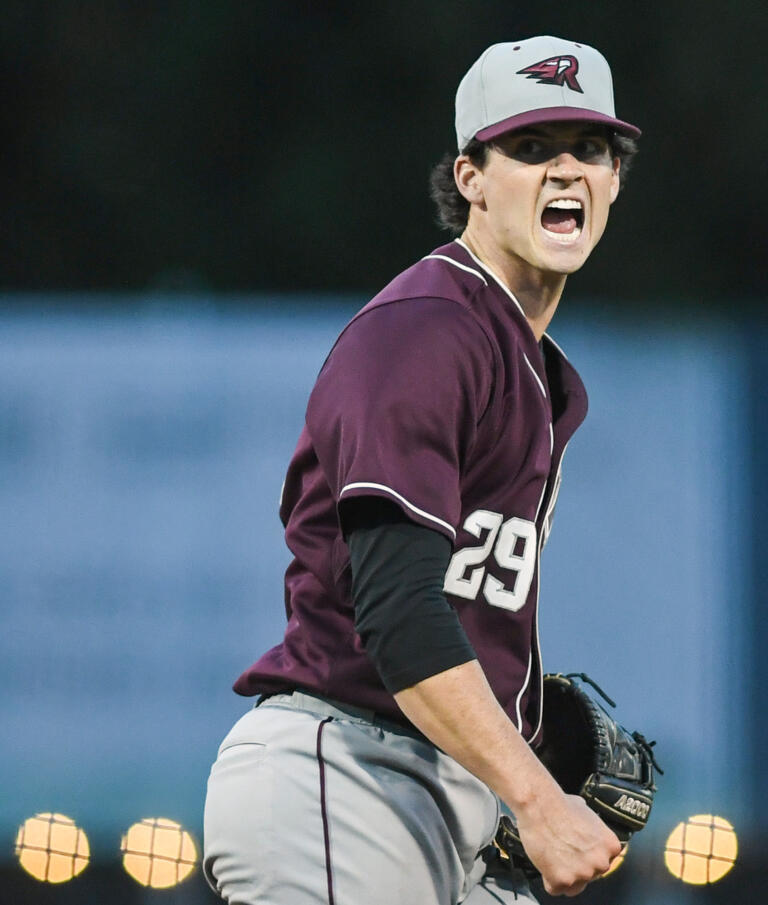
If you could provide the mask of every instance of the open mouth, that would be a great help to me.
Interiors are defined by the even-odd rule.
[[[554,238],[563,242],[571,242],[578,238],[581,233],[584,221],[584,210],[581,202],[574,199],[557,199],[550,202],[543,211],[541,218],[542,227]]]

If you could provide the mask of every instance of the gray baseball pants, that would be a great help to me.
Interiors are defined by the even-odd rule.
[[[376,717],[372,712],[327,700],[308,693],[275,694],[243,716],[224,739],[209,777],[204,822],[204,870],[210,885],[231,905],[526,905],[537,905],[521,872],[505,870],[491,876],[480,853],[493,839],[499,818],[499,801],[488,787],[422,737]]]

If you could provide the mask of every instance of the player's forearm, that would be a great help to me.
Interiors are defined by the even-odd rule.
[[[491,690],[479,663],[475,660],[439,673],[395,694],[395,699],[403,712],[433,743],[484,782],[516,813],[537,809],[544,800],[562,795],[560,789],[501,708]]]

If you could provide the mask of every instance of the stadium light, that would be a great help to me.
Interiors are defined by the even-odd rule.
[[[689,818],[675,827],[668,838],[665,851],[665,862],[668,869],[674,876],[686,883],[700,885],[716,882],[729,872],[736,860],[738,847],[737,836],[731,823],[724,818],[708,814],[699,814]]]
[[[43,882],[52,883],[64,883],[81,873],[89,863],[90,851],[86,834],[70,817],[57,813],[41,812],[27,819],[18,830],[15,846],[15,852],[21,865],[30,875]]]
[[[192,836],[177,822],[162,817],[145,818],[131,826],[121,840],[124,868],[140,885],[156,888],[166,888],[174,886],[183,881],[194,869],[197,862],[197,849]]]

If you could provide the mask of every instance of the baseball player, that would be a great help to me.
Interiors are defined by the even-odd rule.
[[[467,72],[456,93],[458,153],[436,167],[431,186],[443,223],[460,236],[421,259],[391,282],[347,324],[327,358],[309,400],[304,428],[288,470],[279,511],[293,558],[284,578],[287,621],[284,639],[239,677],[234,690],[259,700],[226,736],[210,774],[205,815],[205,871],[211,885],[232,905],[444,905],[536,902],[521,872],[498,865],[491,846],[502,809],[513,812],[524,846],[550,893],[574,895],[607,870],[620,851],[619,840],[579,797],[565,794],[533,753],[540,739],[542,674],[537,627],[540,555],[551,526],[566,445],[586,414],[587,396],[576,370],[545,331],[558,305],[567,276],[581,267],[601,237],[640,130],[615,117],[610,69],[603,56],[588,46],[550,36],[489,47]]]

